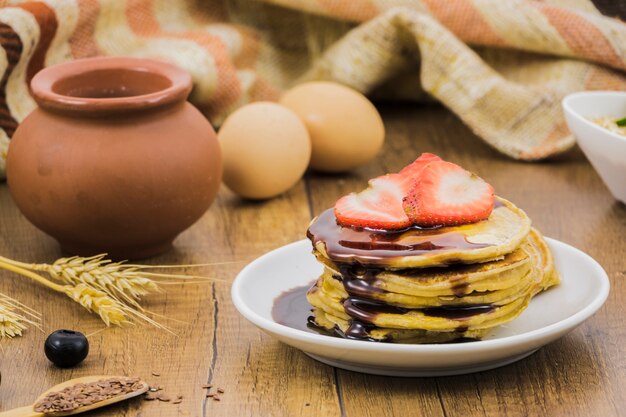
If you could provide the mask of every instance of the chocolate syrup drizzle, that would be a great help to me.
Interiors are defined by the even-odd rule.
[[[383,268],[391,264],[394,259],[414,255],[421,255],[441,251],[454,251],[478,249],[490,246],[489,244],[474,243],[467,241],[466,236],[461,233],[452,231],[448,228],[443,227],[425,228],[414,226],[402,230],[394,231],[375,230],[364,228],[345,227],[338,224],[335,217],[333,209],[327,209],[310,225],[306,236],[315,244],[323,242],[329,258],[335,262],[342,263],[357,263],[368,266]]]
[[[334,278],[341,281],[347,293],[356,296],[362,296],[371,299],[373,294],[379,294],[386,293],[387,291],[378,287],[377,284],[378,281],[377,276],[381,269],[371,268],[366,268],[357,264],[339,264],[340,275],[335,275]]]
[[[373,323],[376,318],[381,314],[395,314],[402,315],[412,311],[417,311],[421,312],[425,315],[433,317],[440,317],[452,320],[467,320],[476,315],[492,312],[496,307],[491,304],[483,304],[461,305],[431,307],[416,309],[411,309],[392,305],[381,301],[356,297],[348,297],[343,302],[344,309],[348,315],[354,319],[367,323]]]
[[[379,340],[375,339],[370,336],[370,331],[376,328],[375,326],[367,323],[363,323],[356,320],[352,320],[348,328],[344,333],[339,327],[335,326],[334,331],[338,336],[348,339],[357,340],[362,340],[376,342],[384,342],[390,340]]]

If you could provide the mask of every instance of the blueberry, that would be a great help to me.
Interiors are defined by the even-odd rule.
[[[57,366],[65,368],[75,366],[84,360],[88,354],[89,350],[89,344],[87,338],[80,332],[69,330],[57,330],[50,334],[46,340],[44,346],[45,354],[48,359]]]

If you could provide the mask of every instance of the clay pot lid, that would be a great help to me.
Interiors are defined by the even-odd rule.
[[[35,75],[31,82],[31,89],[36,102],[45,109],[63,112],[88,114],[117,113],[132,110],[139,110],[155,108],[186,100],[192,88],[191,75],[174,65],[165,62],[149,59],[129,57],[97,57],[81,59],[45,68]]]

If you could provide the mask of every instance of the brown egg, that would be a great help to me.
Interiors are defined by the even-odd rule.
[[[329,82],[310,82],[296,86],[285,93],[279,103],[293,110],[303,120],[311,137],[312,149],[310,168],[326,172],[344,172],[366,164],[376,155],[383,145],[385,132],[382,120],[378,112],[371,102],[362,94],[341,84]]]
[[[311,144],[306,127],[294,112],[278,104],[267,102],[259,102],[244,106],[233,113],[227,118],[218,133],[218,138],[221,145],[224,169],[223,182],[233,191],[243,197],[253,199],[264,199],[278,195],[286,191],[298,182],[307,168],[311,153]]]

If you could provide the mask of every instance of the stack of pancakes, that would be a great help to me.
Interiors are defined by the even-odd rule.
[[[515,319],[528,305],[533,296],[559,282],[550,250],[539,232],[531,227],[531,222],[524,212],[505,199],[497,198],[495,208],[488,219],[474,224],[426,229],[416,227],[392,232],[338,226],[332,208],[326,211],[311,222],[308,233],[314,247],[314,254],[324,266],[324,271],[316,283],[307,293],[307,299],[313,308],[312,324],[344,337],[363,340],[408,343],[438,343],[461,339],[479,339],[494,327]]]

